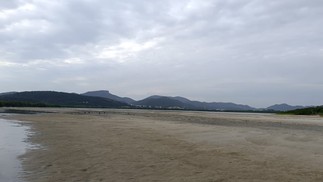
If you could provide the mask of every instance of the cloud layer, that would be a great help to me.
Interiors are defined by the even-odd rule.
[[[249,104],[253,106],[265,106],[276,103],[286,102],[292,104],[321,105],[323,100],[323,41],[323,26],[322,22],[323,12],[323,1],[317,0],[308,1],[304,0],[267,1],[263,0],[231,0],[227,1],[215,0],[181,0],[177,1],[163,0],[150,1],[146,0],[122,0],[118,1],[106,0],[60,0],[56,1],[34,0],[13,0],[0,2],[0,92],[15,90],[53,90],[82,92],[99,89],[109,89],[111,92],[140,99],[151,94],[182,95],[192,99],[208,101],[229,101]]]

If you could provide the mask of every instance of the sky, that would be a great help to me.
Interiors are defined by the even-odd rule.
[[[183,96],[193,100],[221,102],[233,102],[258,107],[266,107],[273,104],[286,103],[293,105],[323,105],[323,0],[176,0],[60,0],[0,0],[0,92],[35,90],[49,90],[80,93],[95,90],[108,90],[116,95],[131,97],[138,100],[152,95]]]

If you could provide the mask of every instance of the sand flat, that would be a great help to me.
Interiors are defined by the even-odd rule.
[[[45,113],[34,115],[21,115],[13,118],[30,121],[36,134],[29,139],[33,142],[42,145],[42,148],[29,151],[23,158],[23,167],[27,172],[25,178],[29,181],[184,181],[323,181],[323,118],[319,117],[289,116],[283,116],[267,114],[224,113],[138,110],[84,109],[48,109],[57,113]]]

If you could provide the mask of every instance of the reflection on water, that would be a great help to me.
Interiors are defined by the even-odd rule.
[[[17,157],[25,153],[28,145],[25,141],[27,137],[29,127],[23,126],[17,122],[14,122],[3,119],[0,118],[0,182],[22,182],[23,180],[19,178],[19,176],[22,170],[20,162]]]

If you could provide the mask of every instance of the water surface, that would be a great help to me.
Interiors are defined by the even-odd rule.
[[[17,157],[25,153],[28,147],[28,145],[26,141],[28,133],[29,127],[21,124],[17,121],[11,121],[0,118],[0,182],[20,182],[24,181],[21,178],[22,168],[20,162]]]

